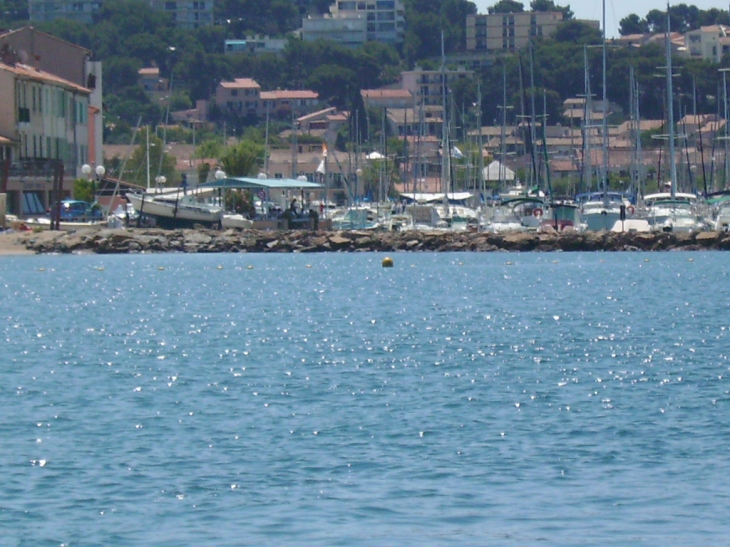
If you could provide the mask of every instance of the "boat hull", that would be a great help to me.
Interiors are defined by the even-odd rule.
[[[165,228],[179,228],[194,227],[198,225],[209,227],[221,227],[222,210],[218,208],[212,208],[201,205],[193,205],[179,202],[158,200],[153,197],[144,196],[128,193],[127,198],[139,214],[154,218],[156,225]]]

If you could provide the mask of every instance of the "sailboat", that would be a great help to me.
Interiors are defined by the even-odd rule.
[[[665,42],[666,52],[667,119],[669,131],[668,139],[669,143],[669,157],[671,178],[669,182],[669,192],[645,197],[645,203],[648,208],[648,221],[654,231],[675,232],[691,232],[703,230],[703,224],[696,215],[694,205],[697,197],[693,194],[678,194],[676,190],[677,182],[674,117],[672,74],[672,57],[670,35],[670,24],[669,3],[667,3],[667,12],[666,21],[667,25]]]
[[[596,192],[590,192],[575,198],[581,205],[582,216],[587,225],[587,229],[591,231],[611,230],[617,221],[621,221],[622,211],[622,206],[626,207],[623,195],[617,192],[608,192],[608,122],[607,73],[606,64],[607,60],[606,41],[606,9],[605,0],[603,0],[602,5],[602,98],[602,166],[600,174],[600,190]],[[585,53],[586,61],[587,67],[587,53]],[[585,101],[589,101],[588,94]],[[590,147],[587,151],[590,155]]]
[[[152,189],[150,184],[149,131],[149,126],[147,132],[146,152],[147,162],[147,191],[139,193],[127,192],[126,197],[140,216],[144,215],[154,220],[155,225],[169,229],[182,228],[189,228],[199,225],[206,227],[220,227],[223,213],[223,207],[201,202],[198,200],[211,195],[212,189],[186,191],[188,190],[178,188]],[[165,184],[164,177],[158,176],[156,182]]]

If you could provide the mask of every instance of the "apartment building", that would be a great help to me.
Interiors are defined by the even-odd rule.
[[[552,35],[563,21],[563,14],[559,12],[526,12],[522,13],[504,13],[468,15],[466,22],[466,43],[467,51],[473,52],[477,51],[482,52],[514,51],[527,46],[531,39]]]
[[[411,93],[415,100],[416,105],[423,105],[427,106],[438,105],[442,105],[444,89],[448,92],[449,86],[459,79],[473,79],[474,75],[474,71],[465,69],[461,67],[455,70],[447,69],[443,71],[437,70],[425,70],[420,67],[416,67],[411,71],[404,71],[401,75],[401,87]]]
[[[264,117],[267,113],[271,116],[275,116],[282,119],[291,119],[292,114],[300,115],[311,112],[319,106],[319,97],[318,93],[307,90],[277,90],[273,91],[264,91],[260,92],[261,103],[258,114]]]
[[[711,61],[715,63],[720,63],[724,54],[730,52],[730,27],[723,25],[711,25],[686,33],[684,37],[685,47],[685,55],[692,59],[702,59]]]
[[[330,6],[330,13],[320,17],[312,16],[303,19],[302,28],[302,36],[305,41],[311,41],[319,39],[326,39],[350,46],[357,46],[367,41],[374,41],[393,45],[400,44],[404,41],[405,33],[405,11],[402,0],[339,0]]]
[[[220,82],[216,90],[216,102],[219,107],[228,113],[240,116],[248,116],[257,115],[260,109],[261,93],[261,86],[251,78],[237,78],[232,82]]]
[[[8,193],[8,212],[22,216],[43,213],[52,204],[54,191],[59,190],[64,197],[72,194],[74,176],[79,176],[81,165],[90,162],[89,145],[93,130],[89,118],[91,111],[89,103],[91,90],[47,72],[12,60],[6,52],[0,65],[0,95],[6,99],[0,103],[0,149],[5,166],[0,193]]]
[[[375,108],[381,109],[384,108],[407,108],[414,105],[414,101],[413,94],[407,89],[365,89],[361,91],[361,96],[366,109]]]
[[[29,16],[32,21],[48,21],[60,18],[72,20],[88,24],[93,23],[93,17],[100,9],[105,0],[28,0]],[[154,8],[171,14],[178,27],[183,28],[196,28],[213,24],[213,0],[150,0],[150,5]]]
[[[293,113],[297,115],[311,112],[319,106],[319,93],[307,90],[284,90],[262,91],[260,85],[254,80],[250,78],[238,78],[231,82],[220,82],[216,91],[216,104],[227,113],[242,117],[251,116],[264,117],[268,114],[273,117],[289,119]]]

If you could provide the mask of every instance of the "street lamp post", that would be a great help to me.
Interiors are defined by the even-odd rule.
[[[362,195],[361,188],[361,181],[363,173],[363,172],[362,168],[358,167],[356,170],[356,177],[355,194],[356,200],[357,202],[357,197]]]
[[[88,164],[84,164],[81,168],[82,173],[87,176],[88,179],[91,184],[92,196],[92,203],[96,201],[96,183],[101,182],[106,172],[104,165],[99,165],[93,170],[95,173],[95,179],[91,177],[92,171],[92,167]]]

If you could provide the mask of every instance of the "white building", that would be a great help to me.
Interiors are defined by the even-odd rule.
[[[363,44],[366,40],[367,21],[364,15],[358,14],[335,17],[331,14],[327,14],[319,17],[315,16],[310,16],[302,20],[302,37],[304,41],[329,40],[350,47],[357,47]]]
[[[374,41],[393,45],[400,44],[404,41],[405,33],[405,12],[402,0],[339,0],[330,6],[330,13],[320,17],[309,17],[304,19],[302,33],[304,40],[328,39],[345,45],[356,46],[368,41]]]
[[[724,54],[730,52],[730,27],[723,25],[710,25],[686,33],[684,37],[685,43],[685,55],[693,59],[703,59],[716,63],[720,63]]]

